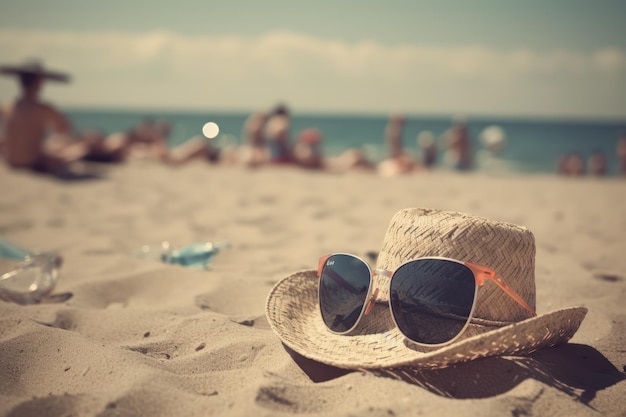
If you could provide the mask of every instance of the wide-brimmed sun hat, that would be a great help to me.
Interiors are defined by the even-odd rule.
[[[48,70],[44,66],[40,61],[32,60],[16,65],[0,65],[0,74],[18,76],[25,74],[39,76],[47,80],[62,82],[69,82],[71,77],[67,74],[61,72]]]
[[[376,306],[349,335],[336,334],[329,331],[322,320],[318,298],[319,280],[315,269],[295,273],[279,281],[270,292],[266,304],[266,314],[271,327],[286,346],[304,357],[326,364],[348,369],[393,368],[407,366],[419,368],[442,368],[452,364],[490,356],[526,355],[534,351],[568,341],[575,334],[587,312],[586,307],[571,307],[528,318],[528,313],[493,283],[488,282],[478,290],[474,317],[479,320],[472,321],[461,337],[450,344],[439,347],[425,347],[414,344],[403,335],[394,324],[388,305],[388,285],[381,284]],[[533,234],[527,229],[513,224],[487,219],[464,213],[426,209],[406,209],[394,214],[387,231],[375,267],[393,271],[403,263],[417,258],[433,256],[451,258],[483,265],[494,270],[535,310],[535,243]],[[501,328],[483,323],[504,322]]]

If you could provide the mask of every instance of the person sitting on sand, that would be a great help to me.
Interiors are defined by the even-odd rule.
[[[569,166],[568,167],[570,155],[569,153],[565,153],[565,154],[560,155],[557,161],[556,168],[557,166],[557,174],[564,176],[568,176]]]
[[[570,177],[579,177],[585,175],[585,165],[583,159],[578,153],[570,152],[563,155],[559,158],[558,163],[557,169],[559,174]]]
[[[387,145],[388,154],[388,158],[382,161],[378,166],[378,171],[381,175],[386,177],[400,175],[410,173],[415,167],[415,163],[411,157],[407,154],[404,148],[402,136],[406,120],[403,115],[393,115],[390,118],[385,130],[385,141]]]
[[[616,146],[616,150],[618,161],[618,174],[622,176],[626,176],[626,132],[621,132]]]
[[[589,157],[588,162],[587,170],[589,175],[596,176],[605,176],[607,173],[607,159],[605,154],[601,150],[597,150]]]
[[[0,66],[0,73],[18,77],[21,90],[20,97],[12,103],[2,108],[1,117],[4,131],[0,134],[5,162],[11,167],[31,169],[39,172],[62,173],[69,170],[71,165],[75,162],[97,156],[100,161],[123,161],[126,145],[125,137],[118,135],[110,140],[101,135],[95,135],[93,131],[88,131],[79,136],[73,135],[71,125],[67,117],[51,105],[41,101],[39,97],[44,81],[69,82],[69,75],[45,70],[42,64],[35,62],[29,62],[18,66]]]
[[[284,164],[294,162],[290,141],[290,137],[291,121],[288,109],[283,105],[278,105],[270,115],[264,126],[263,133],[267,146],[269,154],[269,158],[268,162],[272,164]]]
[[[266,146],[266,142],[263,133],[264,125],[267,119],[267,115],[263,112],[254,112],[248,117],[243,126],[242,136],[244,144],[239,151],[241,161],[248,167],[253,168],[264,164],[269,161],[269,153]]]
[[[301,167],[311,169],[320,169],[324,168],[324,161],[321,150],[322,134],[317,128],[310,128],[304,130],[299,133],[297,142],[294,146],[293,152],[293,156],[296,164]]]
[[[456,170],[463,171],[471,170],[473,167],[473,156],[469,131],[467,124],[464,120],[457,120],[452,127],[446,134],[445,138],[447,150],[445,157],[446,162]]]
[[[434,136],[432,132],[428,131],[422,131],[417,137],[417,141],[418,147],[421,151],[421,160],[422,166],[426,169],[433,169],[437,161],[437,150]]]
[[[39,96],[44,80],[67,82],[70,78],[64,74],[45,70],[37,61],[19,66],[0,66],[0,74],[18,77],[21,91],[18,99],[3,107],[0,115],[2,120],[3,130],[1,135],[2,141],[3,155],[6,163],[13,168],[23,168],[43,172],[61,171],[67,169],[70,164],[81,159],[88,151],[86,144],[81,141],[72,144],[68,137],[71,132],[70,123],[64,115],[52,106],[40,100]],[[46,143],[51,136],[53,140]]]

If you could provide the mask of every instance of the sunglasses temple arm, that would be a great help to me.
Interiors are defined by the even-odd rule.
[[[379,291],[379,288],[376,288],[370,298],[368,299],[364,313],[366,316],[370,313],[377,299]],[[374,269],[372,272],[372,279],[377,275],[381,275],[391,279],[392,272],[382,269]]]
[[[526,310],[534,317],[537,315],[534,309],[528,305],[524,299],[514,290],[506,284],[504,280],[496,273],[491,269],[467,262],[465,264],[475,273],[477,281],[477,285],[482,286],[487,279],[492,281],[504,292]]]
[[[317,276],[319,277],[321,276],[321,272],[326,262],[331,255],[332,257],[332,254],[328,254],[328,255],[323,256],[319,259],[318,263]]]
[[[529,312],[530,312],[533,317],[537,316],[535,310],[528,305],[521,296],[505,283],[499,275],[495,274],[495,276],[489,278],[497,285],[508,295],[514,300],[522,307]]]

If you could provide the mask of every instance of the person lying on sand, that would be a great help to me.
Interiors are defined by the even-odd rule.
[[[108,136],[97,130],[93,129],[87,129],[81,133],[79,140],[84,142],[88,149],[88,151],[82,159],[86,161],[102,163],[117,163],[125,161],[128,155],[129,137],[126,133],[115,133]]]
[[[320,169],[324,168],[324,160],[321,149],[322,135],[318,129],[314,128],[310,128],[304,130],[299,133],[297,142],[295,144],[293,150],[293,156],[296,164],[301,167],[309,169]]]
[[[170,165],[182,165],[195,160],[200,160],[214,164],[219,162],[221,158],[221,150],[215,146],[213,144],[211,140],[198,135],[191,138],[182,144],[170,150],[163,154],[162,161]]]

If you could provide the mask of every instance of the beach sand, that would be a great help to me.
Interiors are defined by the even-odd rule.
[[[337,175],[280,167],[253,170],[196,163],[174,169],[146,161],[131,161],[107,169],[104,179],[68,182],[0,168],[0,235],[23,247],[57,250],[64,259],[55,293],[72,292],[70,300],[25,306],[0,301],[0,414],[8,416],[272,416],[276,415],[391,416],[409,415],[564,416],[626,415],[626,239],[626,181],[618,179],[570,179],[548,176],[424,173],[389,179],[359,172]],[[587,306],[589,313],[571,342],[524,357],[489,358],[434,371],[407,369],[378,372],[348,372],[306,360],[287,351],[269,327],[263,308],[272,285],[295,271],[316,268],[319,256],[332,252],[350,252],[362,256],[379,251],[390,219],[399,209],[421,207],[460,211],[526,226],[536,235],[537,310],[539,314],[571,306]],[[156,244],[166,240],[177,246],[197,241],[229,241],[232,245],[216,256],[207,272],[134,256],[143,244]]]

